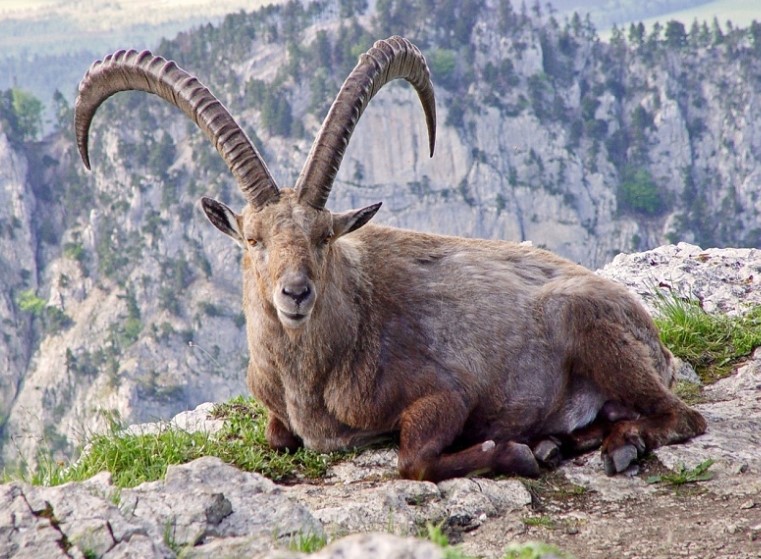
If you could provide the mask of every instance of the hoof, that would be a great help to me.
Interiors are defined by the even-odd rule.
[[[517,475],[525,477],[535,478],[540,476],[541,472],[539,465],[530,448],[526,445],[512,442],[508,442],[503,445],[499,445],[499,454],[496,461],[495,468],[496,473]]]
[[[612,476],[625,470],[638,458],[638,450],[636,446],[632,444],[627,444],[616,449],[609,453],[602,455],[605,472],[608,476]]]
[[[558,467],[562,459],[562,457],[559,446],[556,442],[551,439],[545,439],[536,444],[532,449],[534,456],[538,462],[548,468],[553,469]]]

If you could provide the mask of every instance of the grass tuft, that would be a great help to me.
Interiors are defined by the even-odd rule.
[[[711,383],[729,375],[737,364],[757,347],[761,346],[761,306],[757,306],[740,316],[732,316],[707,313],[695,298],[685,298],[674,293],[667,295],[659,291],[656,305],[659,315],[655,319],[663,342],[676,356],[690,363],[704,383]]]
[[[526,526],[533,527],[542,527],[548,529],[555,529],[555,522],[551,517],[547,516],[526,516],[521,519],[522,523]]]
[[[566,554],[556,547],[542,542],[528,542],[521,544],[514,543],[507,546],[503,559],[572,559],[570,555]]]
[[[312,532],[308,532],[306,533],[300,533],[296,534],[289,539],[288,548],[290,550],[305,553],[312,553],[320,550],[326,546],[328,542],[327,536],[320,534],[316,534]]]
[[[71,481],[83,481],[102,471],[109,471],[116,488],[134,487],[144,482],[162,479],[169,465],[186,463],[202,456],[214,456],[245,471],[258,472],[276,481],[286,481],[300,477],[315,479],[323,477],[331,464],[347,457],[350,453],[337,453],[323,454],[301,448],[294,453],[278,452],[270,449],[264,435],[268,415],[262,405],[250,398],[239,397],[213,408],[213,416],[224,420],[222,429],[215,434],[191,433],[168,426],[157,433],[137,435],[124,433],[116,423],[112,423],[109,433],[95,436],[80,459],[68,464],[52,460],[49,456],[40,455],[36,469],[30,472],[21,471],[18,475],[3,474],[3,480],[21,479],[35,485],[57,485]]]
[[[687,469],[682,463],[675,472],[651,476],[646,479],[647,483],[653,484],[658,483],[666,483],[672,486],[678,487],[687,484],[691,484],[712,479],[713,473],[708,471],[715,461],[711,459],[709,459],[697,465],[695,468]]]

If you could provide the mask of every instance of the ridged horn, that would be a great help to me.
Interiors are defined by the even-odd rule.
[[[257,150],[245,133],[218,99],[195,77],[182,70],[173,62],[145,51],[141,52],[120,50],[93,64],[81,81],[75,107],[75,129],[78,148],[85,166],[90,169],[88,146],[89,129],[96,110],[110,96],[120,91],[139,90],[155,94],[179,108],[201,128],[222,157],[237,181],[247,201],[258,207],[279,196],[279,189]]]
[[[342,86],[315,139],[295,187],[299,193],[299,201],[317,208],[324,208],[350,138],[361,115],[374,95],[387,83],[398,78],[403,78],[411,84],[417,92],[424,110],[428,132],[430,155],[433,156],[436,129],[435,98],[429,70],[423,56],[417,47],[405,38],[394,36],[388,39],[377,41],[369,51],[361,55],[358,63]]]

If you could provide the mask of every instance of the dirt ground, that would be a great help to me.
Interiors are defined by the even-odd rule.
[[[493,518],[478,529],[462,535],[461,547],[466,553],[499,557],[507,542],[535,540],[551,543],[580,559],[614,558],[643,559],[669,558],[742,559],[761,558],[761,496],[719,495],[699,484],[676,487],[660,484],[651,492],[633,495],[617,500],[607,500],[594,490],[584,491],[566,481],[563,475],[552,475],[537,484],[532,491],[534,498],[529,515],[519,519],[512,517]],[[650,461],[638,475],[643,480],[664,468],[656,461]]]

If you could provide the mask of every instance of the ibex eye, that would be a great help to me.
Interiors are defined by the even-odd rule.
[[[254,247],[258,244],[258,241],[256,239],[250,238],[247,241],[249,245],[249,246]]]

